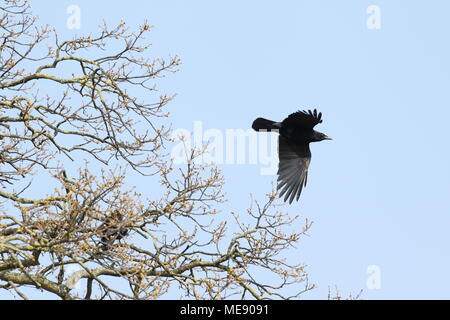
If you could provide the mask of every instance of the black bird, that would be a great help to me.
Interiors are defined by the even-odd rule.
[[[128,235],[128,230],[122,227],[113,227],[106,230],[101,238],[102,247],[101,247],[103,251],[107,251],[112,245],[115,240],[120,240],[124,237]]]
[[[100,240],[102,244],[102,250],[106,251],[111,247],[115,240],[120,240],[129,234],[127,228],[123,224],[123,218],[122,214],[115,210],[112,215],[106,219],[102,226],[101,238]]]
[[[298,202],[303,187],[307,182],[308,168],[311,158],[311,154],[309,146],[310,142],[316,142],[324,140],[331,140],[331,138],[320,132],[313,130],[314,126],[322,122],[322,113],[317,113],[316,109],[313,110],[294,112],[281,122],[277,122],[258,117],[252,124],[252,128],[257,131],[275,131],[279,133],[279,144],[278,149],[279,159],[278,178],[277,191],[281,190],[280,197],[284,196],[284,202],[289,201],[290,205],[295,197]]]

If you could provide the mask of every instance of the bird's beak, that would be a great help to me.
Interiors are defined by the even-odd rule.
[[[331,137],[327,136],[326,137],[325,135],[324,140],[333,140]]]

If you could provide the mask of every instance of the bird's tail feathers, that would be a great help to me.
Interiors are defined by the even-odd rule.
[[[280,128],[280,124],[281,123],[262,118],[258,118],[253,122],[252,127],[255,131],[272,130],[277,130]]]

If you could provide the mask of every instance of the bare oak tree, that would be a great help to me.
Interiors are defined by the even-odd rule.
[[[145,37],[152,28],[145,22],[136,32],[129,32],[124,22],[111,29],[105,25],[99,28],[98,34],[62,41],[50,27],[39,25],[25,0],[0,0],[0,229],[0,295],[8,292],[17,297],[25,299],[45,291],[62,299],[155,299],[169,294],[198,299],[250,298],[263,299],[293,297],[311,289],[304,265],[286,257],[286,250],[294,246],[311,225],[306,221],[302,230],[289,231],[294,218],[280,212],[273,203],[276,194],[270,194],[266,204],[260,205],[256,202],[245,212],[219,214],[217,207],[225,199],[222,192],[223,178],[217,167],[197,164],[195,160],[206,150],[195,149],[187,151],[188,165],[179,167],[173,164],[166,152],[171,144],[170,131],[163,121],[169,115],[166,109],[173,96],[157,94],[155,83],[157,79],[175,71],[180,63],[178,57],[149,59]],[[125,181],[130,172],[147,177],[150,192],[144,197]]]

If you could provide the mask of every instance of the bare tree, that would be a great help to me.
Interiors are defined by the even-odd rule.
[[[152,28],[145,23],[135,32],[129,32],[124,22],[113,28],[103,25],[97,34],[61,42],[56,32],[47,26],[40,26],[24,0],[0,0],[0,191],[0,291],[25,299],[31,294],[45,291],[63,299],[155,299],[171,292],[187,297],[200,299],[247,298],[288,298],[282,294],[285,288],[293,286],[291,298],[311,289],[304,264],[294,262],[292,266],[284,259],[286,250],[295,245],[311,225],[307,220],[302,230],[290,231],[294,218],[279,212],[273,203],[276,194],[269,194],[265,206],[254,202],[246,212],[229,213],[227,219],[218,214],[217,206],[225,200],[222,191],[224,181],[219,170],[213,166],[198,165],[195,161],[206,149],[188,151],[188,165],[176,167],[165,153],[171,142],[169,128],[163,125],[168,114],[166,105],[174,96],[157,95],[155,83],[158,78],[176,71],[180,62],[178,57],[149,59],[145,37]],[[144,198],[124,180],[130,171],[147,177],[152,190],[161,190],[162,196],[155,197],[156,191]],[[83,290],[74,290],[77,283],[83,283]],[[76,173],[68,170],[68,166],[77,167]]]

